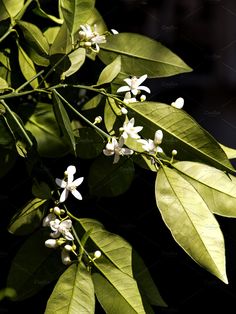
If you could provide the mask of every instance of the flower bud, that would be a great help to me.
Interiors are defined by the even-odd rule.
[[[64,247],[65,250],[68,251],[72,251],[72,246],[68,244],[67,243]]]
[[[57,248],[59,246],[56,239],[49,239],[45,241],[45,246],[49,248]]]
[[[53,209],[54,214],[58,215],[58,217],[61,213],[61,211],[59,207],[55,206]]]
[[[140,100],[142,102],[146,100],[146,95],[142,94],[144,95],[141,95]]]
[[[173,149],[175,150],[172,150],[172,156],[176,156],[177,154],[177,150]]]
[[[121,108],[121,113],[125,115],[128,113],[128,110],[124,107]]]
[[[94,124],[98,124],[102,122],[102,117],[101,116],[97,116],[94,121]]]
[[[101,255],[101,251],[98,250],[94,252],[94,259],[96,259],[100,258],[102,254]]]
[[[155,133],[154,141],[155,145],[158,145],[162,143],[163,135],[163,134],[162,130],[157,130]]]

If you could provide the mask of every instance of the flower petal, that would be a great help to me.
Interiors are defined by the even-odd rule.
[[[147,92],[147,93],[151,93],[151,91],[148,87],[144,86],[139,86],[138,88],[139,90],[143,90]]]
[[[118,88],[116,92],[118,93],[121,92],[126,92],[130,91],[130,87],[128,86],[120,86],[122,87]]]
[[[62,188],[65,188],[67,184],[66,181],[62,180],[58,178],[56,178],[55,181],[58,186]]]
[[[61,203],[65,201],[68,197],[69,192],[67,192],[69,191],[65,188],[61,194],[60,197],[59,202]]]
[[[147,74],[145,74],[143,75],[137,79],[137,81],[138,85],[139,85],[145,81],[147,77]]]
[[[78,191],[75,189],[71,191],[72,195],[76,198],[80,200],[82,200],[82,196],[79,191]]]
[[[81,177],[77,178],[77,179],[73,181],[73,186],[76,186],[77,187],[83,182],[84,178],[85,177]]]

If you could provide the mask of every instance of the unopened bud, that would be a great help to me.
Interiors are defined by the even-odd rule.
[[[64,249],[67,251],[72,251],[73,250],[71,245],[68,244],[64,246]]]
[[[172,150],[172,156],[176,156],[177,154],[177,150],[173,149],[175,150]]]
[[[45,241],[45,246],[49,248],[57,248],[59,246],[56,239],[49,239]]]
[[[58,215],[58,217],[61,213],[61,211],[59,207],[55,206],[53,209],[54,214]]]
[[[125,115],[128,113],[128,110],[124,107],[121,108],[121,113]]]
[[[102,117],[101,116],[97,116],[94,121],[94,124],[98,124],[102,122]]]
[[[140,100],[142,102],[146,100],[146,95],[141,95]]]
[[[101,255],[101,251],[98,250],[94,252],[94,259],[96,259],[100,258],[102,254]]]

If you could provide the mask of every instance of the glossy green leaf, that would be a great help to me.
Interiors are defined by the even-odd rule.
[[[173,149],[177,150],[179,154],[175,157],[179,160],[188,160],[204,162],[223,170],[230,172],[235,172],[235,170],[217,141],[205,130],[190,116],[183,110],[178,109],[166,104],[155,102],[135,102],[137,103],[127,104],[128,110],[128,117],[135,117],[135,125],[142,125],[143,129],[140,134],[144,137],[153,139],[155,132],[160,128],[163,132],[163,140],[161,146],[165,153],[170,156]]]
[[[111,98],[107,97],[104,109],[104,121],[107,132],[111,135],[115,135],[116,134],[118,129],[122,126],[125,119],[125,118],[124,114],[122,117],[121,109],[117,104],[115,100]]]
[[[156,202],[162,216],[163,220],[171,232],[175,240],[191,258],[197,262],[201,266],[217,277],[225,283],[228,283],[226,272],[224,238],[219,225],[215,217],[210,211],[202,198],[198,193],[195,188],[176,171],[165,166],[158,171],[155,187]]]
[[[57,36],[60,29],[60,26],[53,26],[55,27],[50,27],[46,29],[43,33],[49,44],[51,46],[55,40],[55,39]]]
[[[77,72],[84,63],[86,56],[86,52],[84,48],[78,48],[70,53],[68,56],[68,58],[70,62],[70,66],[66,71],[61,74],[61,79],[64,80],[65,78],[70,76]]]
[[[0,93],[1,93],[8,89],[9,87],[7,81],[0,77]]]
[[[120,34],[107,36],[107,42],[100,45],[100,51],[98,55],[101,60],[106,64],[111,63],[117,56],[121,56],[121,71],[126,73],[129,75],[135,75],[140,76],[146,73],[150,78],[159,77],[163,77],[170,76],[186,72],[190,72],[192,69],[182,60],[175,54],[158,42],[150,38],[143,35],[132,33],[118,33]]]
[[[236,149],[229,147],[219,143],[219,144],[224,151],[228,158],[231,159],[235,159],[236,157]]]
[[[56,55],[59,54],[63,55],[67,54],[72,50],[72,46],[71,39],[66,23],[63,23],[60,28],[50,48],[50,56]]]
[[[51,295],[48,300],[45,312],[45,314],[75,314],[79,313],[90,314],[95,314],[95,303],[94,288],[90,272],[86,268],[81,262],[79,265],[73,264],[63,273],[57,282]]]
[[[95,86],[106,84],[112,82],[119,73],[121,69],[121,58],[119,55],[118,57],[111,62],[111,63],[106,66],[100,74],[96,85]]]
[[[104,258],[99,258],[95,263],[96,268],[99,270],[102,275],[106,278],[107,282],[103,280],[99,277],[95,275],[95,291],[96,295],[103,306],[109,308],[109,313],[128,313],[145,314],[141,296],[136,282],[133,278],[121,271]],[[113,308],[111,302],[118,306]],[[101,289],[101,284],[105,285],[103,289]],[[106,297],[102,296],[102,292],[104,293]],[[111,300],[107,300],[108,297]]]
[[[26,53],[21,46],[18,46],[18,53],[20,69],[21,69],[22,73],[27,81],[31,79],[36,76],[37,73],[33,62],[32,61]],[[29,84],[34,88],[36,88],[38,85],[38,79],[36,78]]]
[[[82,110],[88,110],[97,108],[98,106],[101,102],[103,96],[100,94],[99,94],[95,96],[90,99],[82,106]]]
[[[95,0],[61,0],[60,3],[61,12],[62,12],[64,19],[69,31],[72,36],[79,30],[81,24],[82,24],[86,23],[91,14],[91,10],[93,9],[95,4]]]
[[[59,250],[50,249],[45,246],[44,243],[49,237],[50,232],[47,227],[37,231],[27,238],[27,239],[16,254],[12,262],[8,276],[7,282],[7,286],[14,289],[16,292],[16,296],[14,300],[18,301],[26,299],[39,292],[40,290],[51,282],[57,279],[65,269],[65,265],[62,264]]]
[[[38,151],[41,156],[48,157],[57,157],[66,155],[69,151],[69,146],[65,143],[63,139],[60,135],[60,131],[54,114],[53,109],[51,104],[43,103],[38,103],[34,112],[30,117],[26,123],[25,128],[31,132],[37,141],[37,145]]]
[[[219,215],[230,217],[236,217],[236,177],[219,170],[215,168],[201,163],[191,162],[178,162],[173,165],[184,177],[198,192],[204,200],[207,205],[212,212]]]
[[[8,13],[10,17],[15,17],[20,11],[23,8],[24,4],[24,0],[0,0],[0,10],[5,7],[5,9]],[[0,19],[1,21],[1,17]]]
[[[82,228],[86,231],[92,230],[90,234],[90,238],[94,243],[96,248],[100,250],[104,256],[105,256],[119,269],[123,272],[132,277],[133,276],[132,269],[132,248],[130,244],[124,239],[120,236],[110,232],[105,229],[102,223],[96,220],[88,218],[81,218],[77,221],[79,222],[78,230]]]
[[[48,19],[57,24],[62,24],[63,22],[63,20],[59,18],[56,17],[56,16],[46,13],[40,6],[40,4],[38,0],[35,1],[37,6],[31,11],[35,12],[33,13],[43,18]]]
[[[90,168],[88,180],[90,191],[92,195],[111,197],[117,196],[127,191],[131,185],[134,175],[134,166],[132,160],[121,156],[119,163],[113,164],[113,156],[108,157],[106,156],[99,156],[93,163]]]
[[[89,127],[83,127],[78,130],[76,134],[76,152],[77,156],[81,158],[86,159],[94,158],[101,154],[104,147],[104,140],[103,138],[96,130]]]
[[[12,218],[9,225],[8,230],[11,233],[18,235],[26,235],[32,232],[37,228],[40,226],[41,222],[42,219],[48,206],[48,202],[44,199],[35,198],[31,200],[24,206],[19,210],[17,212]]]
[[[65,140],[71,148],[71,149],[75,154],[76,152],[76,147],[75,136],[74,136],[71,124],[71,122],[66,110],[65,109],[61,100],[55,92],[54,90],[53,92],[53,107],[56,119],[57,119],[58,125]]]
[[[40,29],[35,25],[25,21],[19,20],[18,19],[17,24],[20,28],[22,31],[26,41],[28,45],[29,46],[33,49],[40,55],[43,57],[47,57],[49,53],[49,45],[45,37]]]

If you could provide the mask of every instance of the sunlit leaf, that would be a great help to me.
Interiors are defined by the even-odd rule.
[[[96,267],[100,272],[106,279],[107,281],[102,280],[101,276],[95,276],[94,280],[95,286],[95,291],[96,295],[101,303],[105,309],[109,309],[108,313],[127,313],[146,314],[143,305],[142,300],[136,281],[131,277],[118,269],[104,258],[99,258],[95,263]],[[112,303],[113,301],[116,307],[112,307]]]
[[[45,30],[44,33],[43,33],[49,44],[50,45],[52,45],[56,37],[57,36],[60,29],[60,26],[53,26],[55,27],[50,27]]]
[[[32,11],[37,15],[46,19],[48,19],[52,21],[57,24],[62,24],[63,22],[63,20],[59,18],[56,17],[56,16],[46,13],[40,6],[40,4],[38,0],[36,1],[35,1],[37,5]]]
[[[173,165],[184,177],[198,192],[204,200],[211,211],[216,214],[229,217],[236,217],[236,177],[232,175],[226,173],[215,168],[201,163],[191,162],[178,162]]]
[[[4,80],[4,79],[0,77],[0,93],[9,88],[7,81]]]
[[[18,46],[19,63],[22,73],[27,81],[33,78],[37,73],[34,64],[27,54],[26,53],[21,46]],[[32,81],[31,81],[30,85],[34,88],[36,88],[38,85],[38,80],[37,78]]]
[[[162,77],[174,75],[181,73],[188,72],[192,70],[188,65],[175,54],[158,42],[150,38],[143,35],[132,33],[119,33],[119,34],[107,36],[107,42],[100,45],[101,49],[98,55],[101,60],[106,64],[111,63],[117,56],[121,56],[121,71],[126,73],[129,75],[135,75],[139,76],[146,74],[150,77]]]
[[[117,102],[113,99],[109,97],[107,97],[104,109],[104,121],[107,131],[110,135],[114,135],[118,132],[117,131],[122,125],[125,119],[125,117],[124,115],[122,116],[121,108],[117,105]]]
[[[70,76],[77,72],[83,64],[85,60],[86,54],[86,52],[84,48],[78,48],[70,53],[68,56],[68,58],[70,62],[70,66],[66,71],[61,74],[61,79],[64,80],[65,78]]]
[[[2,8],[6,7],[5,8],[7,12],[8,12],[9,16],[14,17],[18,14],[23,7],[24,5],[24,0],[0,0],[0,11],[2,11]],[[1,21],[1,17],[0,19]]]
[[[111,82],[119,73],[121,69],[121,59],[119,55],[113,62],[109,64],[104,68],[102,72],[101,72],[96,85],[94,86],[106,84]]]
[[[224,151],[228,158],[231,159],[235,159],[236,157],[236,149],[234,148],[229,147],[219,143],[219,144]]]
[[[95,109],[100,103],[102,99],[102,96],[103,95],[99,94],[95,96],[90,99],[82,106],[82,110],[86,110]]]
[[[176,242],[182,247],[184,251],[200,265],[225,283],[228,283],[226,272],[224,238],[219,225],[215,217],[210,211],[202,198],[198,193],[195,188],[176,171],[165,166],[163,166],[158,172],[155,187],[156,202],[162,216],[163,220],[171,232]]]
[[[90,314],[94,314],[95,308],[95,303],[94,288],[90,272],[86,268],[81,262],[79,265],[73,264],[63,273],[57,282],[51,295],[48,300],[45,312],[45,314],[51,314],[55,313],[60,314],[75,314],[79,313]]]
[[[67,54],[72,50],[72,46],[71,39],[66,23],[63,23],[60,28],[50,48],[50,56],[56,55],[59,54],[63,55]]]
[[[188,160],[204,162],[223,170],[230,172],[235,172],[235,170],[217,141],[205,130],[190,116],[183,110],[178,109],[166,104],[155,102],[135,102],[137,103],[127,104],[128,110],[128,115],[135,118],[135,124],[144,126],[141,135],[145,138],[149,138],[153,139],[155,132],[160,128],[163,132],[163,140],[161,146],[165,153],[170,156],[173,149],[177,150],[178,153],[176,157],[179,160]]]
[[[95,0],[61,0],[60,3],[61,11],[63,15],[66,24],[68,28],[71,35],[73,36],[79,29],[81,24],[82,24],[86,23],[91,14],[91,10],[93,9],[95,4]]]
[[[37,198],[35,198],[31,200],[16,213],[12,218],[9,225],[8,230],[11,233],[18,235],[24,235],[28,234],[32,232],[38,227],[40,226],[41,222],[42,219],[45,213],[46,208],[48,207],[48,203],[45,198],[44,200]]]

